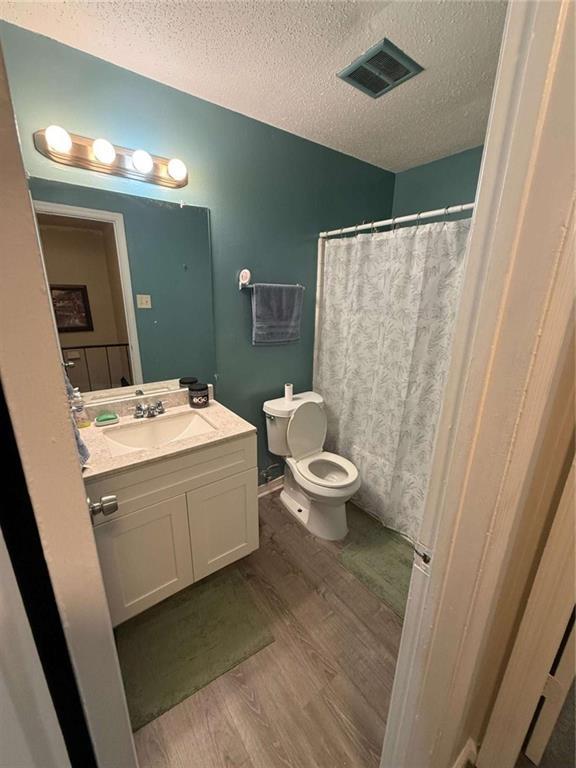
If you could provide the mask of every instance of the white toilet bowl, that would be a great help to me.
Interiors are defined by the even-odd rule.
[[[280,498],[287,510],[313,534],[327,540],[343,539],[348,533],[345,504],[358,490],[361,483],[358,471],[353,463],[341,456],[323,451],[327,425],[322,398],[314,392],[294,396],[294,401],[288,401],[283,398],[265,402],[264,407],[267,419],[269,450],[273,453],[287,457],[284,484]]]

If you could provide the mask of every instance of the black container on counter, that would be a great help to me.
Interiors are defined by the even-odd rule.
[[[179,384],[180,388],[187,388],[197,383],[199,380],[195,377],[183,377],[179,379]]]
[[[190,407],[195,408],[203,408],[208,406],[209,402],[209,395],[207,383],[197,382],[188,386]]]

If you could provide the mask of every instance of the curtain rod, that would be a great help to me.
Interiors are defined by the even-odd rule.
[[[450,215],[474,209],[474,203],[466,203],[447,207],[409,215],[395,217],[385,220],[323,232],[319,234],[319,238],[326,238],[339,235],[373,229],[384,226],[403,223],[411,221]]]

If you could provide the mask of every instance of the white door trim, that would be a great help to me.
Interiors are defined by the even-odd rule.
[[[475,765],[477,754],[477,749],[476,745],[472,739],[469,739],[466,743],[454,762],[451,768],[467,768],[470,764]]]
[[[421,536],[422,545],[434,552],[430,569],[414,568],[382,757],[381,768],[434,768],[451,764],[470,734],[463,732],[478,659],[507,554],[506,545],[519,509],[522,487],[504,483],[519,432],[519,422],[538,347],[538,342],[558,263],[559,241],[569,219],[573,181],[569,159],[574,155],[570,131],[571,111],[566,72],[558,71],[562,41],[566,45],[570,2],[545,3],[510,2],[470,238],[466,273]],[[561,346],[568,317],[563,317],[556,328],[555,343]],[[526,472],[531,457],[525,453],[521,470]],[[555,99],[554,89],[563,93],[565,106]],[[536,405],[544,409],[545,386]]]
[[[0,602],[1,608],[0,631],[0,697],[2,716],[0,727],[0,742],[2,750],[2,762],[7,766],[25,766],[29,768],[72,768],[49,689],[46,680],[13,568],[3,535],[0,529]]]
[[[33,200],[33,205],[36,213],[40,213],[90,220],[112,224],[116,245],[128,338],[132,372],[135,384],[143,383],[143,377],[138,337],[131,277],[126,236],[123,216],[121,213],[38,200]]]
[[[514,768],[539,700],[545,688],[549,673],[574,607],[574,529],[575,465],[573,461],[531,591],[513,650],[490,719],[477,762],[478,768],[491,768],[497,764],[499,768]]]
[[[86,720],[99,768],[137,768],[137,761],[109,611],[93,533],[64,384],[58,339],[55,331],[34,213],[28,190],[3,60],[0,54],[0,220],[3,268],[0,284],[0,374],[47,566],[77,682]]]

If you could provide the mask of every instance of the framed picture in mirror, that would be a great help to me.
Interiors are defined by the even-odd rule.
[[[94,331],[86,285],[50,285],[51,296],[58,333]]]

